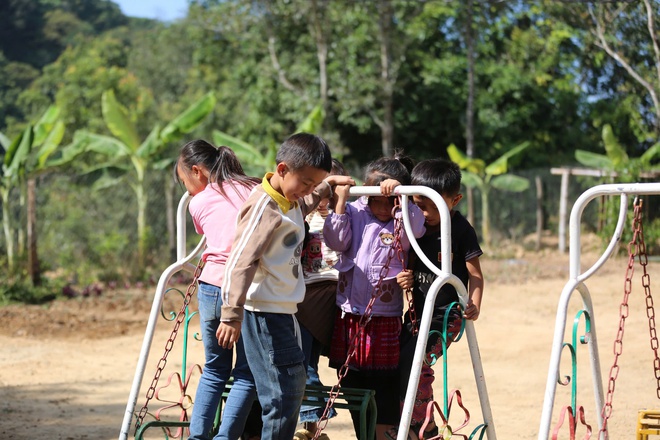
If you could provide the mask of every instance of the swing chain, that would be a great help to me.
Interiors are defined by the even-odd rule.
[[[638,260],[643,272],[641,279],[645,294],[646,310],[649,323],[650,342],[651,348],[654,354],[654,372],[657,384],[656,389],[656,395],[660,400],[660,358],[658,352],[659,345],[656,328],[654,305],[650,285],[650,275],[647,270],[648,261],[648,257],[644,240],[643,229],[643,224],[640,213],[639,220],[634,223],[636,227],[636,233],[639,232],[639,239],[637,247]],[[639,210],[641,211],[642,203],[640,200]]]
[[[359,322],[357,332],[352,338],[347,351],[347,356],[345,361],[338,371],[338,381],[329,392],[328,400],[323,413],[317,425],[317,429],[312,440],[317,440],[327,425],[329,420],[328,416],[335,401],[339,396],[341,388],[341,382],[347,374],[349,370],[349,363],[352,358],[356,354],[358,341],[365,329],[371,318],[373,305],[381,293],[381,285],[389,269],[390,262],[396,256],[404,263],[401,239],[403,224],[402,219],[395,216],[394,221],[395,226],[394,231],[394,241],[388,252],[384,266],[380,270],[378,279],[375,286],[373,287],[371,297]],[[393,209],[393,213],[400,208],[400,198],[398,198]]]
[[[192,280],[187,289],[182,306],[176,317],[173,329],[166,343],[164,353],[158,363],[156,371],[146,395],[146,400],[144,405],[137,416],[135,427],[136,434],[143,422],[148,410],[148,406],[149,402],[154,396],[159,379],[166,365],[168,355],[172,349],[178,333],[179,328],[185,317],[185,312],[189,304],[192,297],[197,289],[197,282],[204,266],[205,262],[204,258],[201,258],[194,272]]]
[[[598,434],[607,432],[607,422],[612,413],[612,403],[616,380],[620,369],[618,363],[618,359],[623,350],[623,338],[625,321],[629,313],[628,301],[632,288],[632,280],[636,255],[643,270],[642,282],[645,292],[647,317],[649,321],[649,328],[651,340],[651,347],[654,353],[654,370],[657,383],[656,394],[660,399],[660,358],[658,354],[658,341],[655,322],[655,315],[653,301],[650,288],[650,277],[647,271],[648,258],[644,241],[642,215],[643,201],[636,196],[633,204],[634,214],[632,228],[633,236],[628,245],[628,252],[629,256],[624,285],[624,296],[620,308],[620,320],[618,332],[614,344],[614,360],[610,372],[606,400],[601,413],[603,424]]]

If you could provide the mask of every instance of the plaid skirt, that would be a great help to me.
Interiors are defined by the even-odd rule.
[[[338,310],[336,317],[330,353],[330,367],[339,368],[345,363],[349,349],[354,338],[356,349],[349,363],[349,367],[354,370],[375,372],[379,371],[390,372],[398,368],[400,355],[400,337],[402,322],[401,317],[391,317],[373,316],[361,332],[359,326],[361,315],[345,314],[342,318],[342,311]]]

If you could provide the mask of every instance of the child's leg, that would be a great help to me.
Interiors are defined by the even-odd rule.
[[[375,397],[377,412],[377,424],[376,428],[377,432],[377,439],[384,439],[384,433],[393,426],[397,425],[400,418],[398,389],[392,385],[396,380],[398,372],[394,371],[387,373],[379,372],[376,376],[372,373],[349,370],[347,374],[342,381],[342,387],[366,389],[373,389],[375,392]],[[359,411],[351,410],[351,415],[356,436],[359,438],[361,424]],[[367,412],[366,417],[366,421],[370,420],[371,415]]]
[[[249,417],[251,408],[256,399],[256,389],[253,377],[248,365],[244,347],[243,339],[241,336],[236,345],[236,351],[237,357],[235,366],[232,372],[234,383],[224,406],[221,424],[218,433],[213,440],[229,440],[238,439],[244,433],[247,421]]]
[[[209,434],[213,427],[218,406],[227,381],[230,375],[233,355],[233,350],[224,349],[219,346],[215,333],[219,324],[220,310],[222,303],[220,293],[220,288],[206,283],[200,282],[198,290],[198,303],[202,340],[205,353],[205,363],[196,393],[191,417],[190,430],[190,439],[195,440],[210,439]]]
[[[304,393],[306,378],[306,372],[304,366],[304,356],[299,342],[300,334],[298,323],[293,315],[252,312],[245,310],[242,334],[250,368],[254,376],[258,398],[263,409],[262,416],[263,425],[262,432],[262,439],[292,439],[296,429],[300,407]]]
[[[306,385],[323,385],[319,378],[318,369],[318,364],[322,347],[321,343],[313,337],[311,333],[302,325],[300,327],[302,336],[303,350],[305,354],[306,368],[307,378]],[[312,432],[316,430],[316,424],[320,419],[324,411],[324,407],[303,404],[300,410],[299,421],[305,424],[305,428]],[[331,418],[336,415],[336,411],[332,408],[327,418]]]

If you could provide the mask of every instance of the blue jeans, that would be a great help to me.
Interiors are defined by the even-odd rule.
[[[304,355],[299,342],[300,330],[295,315],[254,312],[246,310],[241,332],[246,352],[251,354],[247,358],[250,369],[254,374],[257,396],[262,408],[262,426],[261,440],[292,439],[296,430],[300,407],[305,390],[306,374],[304,363]]]
[[[301,325],[300,327],[302,339],[302,346],[305,357],[305,364],[307,375],[306,385],[323,385],[319,378],[318,369],[318,365],[322,349],[322,343],[314,338],[310,331]],[[300,409],[299,419],[301,423],[308,422],[318,422],[323,414],[325,409],[303,404]],[[332,418],[337,414],[335,409],[331,408],[327,418]]]
[[[232,371],[233,350],[220,348],[216,336],[222,303],[220,287],[199,281],[198,296],[198,303],[201,333],[205,354],[205,363],[196,393],[190,423],[190,440],[206,440],[211,438],[212,431],[218,406],[227,381]],[[249,370],[245,371],[234,369],[235,382],[238,374],[239,387],[246,382],[251,383],[252,379]],[[239,338],[237,345],[237,363],[245,364],[245,355],[242,342]],[[225,407],[223,417],[234,417],[230,410]],[[232,438],[239,438],[242,431],[242,427]]]

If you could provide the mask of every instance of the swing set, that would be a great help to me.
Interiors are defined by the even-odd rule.
[[[655,377],[657,382],[656,394],[660,399],[660,366],[653,300],[650,287],[650,275],[647,271],[648,258],[643,235],[642,209],[643,203],[639,195],[660,195],[660,183],[635,183],[631,184],[608,184],[596,186],[584,192],[575,202],[570,217],[570,246],[569,279],[561,294],[557,311],[552,349],[538,439],[547,440],[550,434],[550,427],[557,385],[571,385],[571,404],[563,407],[556,426],[552,431],[552,440],[557,439],[566,417],[570,440],[576,439],[578,428],[585,431],[583,439],[591,439],[593,431],[597,431],[595,439],[603,440],[609,438],[607,423],[612,414],[615,385],[620,370],[619,359],[622,353],[625,323],[629,313],[628,301],[631,292],[635,258],[639,261],[642,271],[642,285],[644,289]],[[614,359],[609,375],[607,393],[603,394],[603,384],[597,340],[594,311],[590,293],[585,281],[597,272],[615,251],[620,240],[627,218],[629,198],[631,194],[635,196],[633,208],[632,238],[628,245],[629,258],[625,278],[623,299],[620,305],[619,324],[613,347]],[[619,214],[614,233],[607,247],[599,259],[587,270],[581,271],[581,218],[587,203],[601,196],[620,196]],[[587,421],[585,408],[577,403],[577,373],[576,358],[578,345],[588,345],[589,350],[597,426],[593,428]],[[660,435],[659,411],[642,411],[638,419],[637,439],[644,440],[650,434]],[[576,290],[582,299],[583,308],[576,314],[573,324],[572,342],[564,343],[564,335],[567,319],[569,301]],[[562,352],[565,347],[571,355],[572,372],[565,380],[560,377],[559,370]],[[585,335],[578,337],[578,326],[584,320]]]
[[[586,423],[584,408],[576,405],[576,374],[577,324],[583,317],[587,335],[580,337],[580,343],[589,345],[598,414],[599,439],[607,439],[607,421],[611,414],[615,380],[619,370],[617,360],[620,355],[634,260],[637,256],[643,269],[642,282],[645,290],[655,371],[660,399],[660,363],[649,275],[646,270],[646,255],[641,217],[641,202],[635,204],[634,236],[629,246],[630,258],[626,275],[626,290],[621,308],[620,328],[615,343],[615,358],[610,375],[607,399],[604,403],[592,303],[584,281],[598,270],[615,249],[625,222],[629,195],[660,194],[660,183],[621,185],[601,185],[588,190],[577,200],[571,213],[570,280],[563,290],[559,304],[539,436],[539,440],[548,439],[556,384],[568,384],[559,379],[559,364],[563,348],[568,347],[573,360],[572,402],[562,410],[552,438],[556,438],[567,416],[571,440],[575,438],[576,427],[580,422],[588,429],[584,439],[591,439],[591,426]],[[191,262],[205,247],[204,237],[190,254],[186,254],[185,219],[190,198],[187,194],[182,197],[177,210],[177,261],[166,269],[159,279],[120,433],[119,440],[127,440],[133,422],[135,426],[135,439],[142,439],[147,428],[162,428],[164,438],[185,438],[185,428],[189,425],[188,412],[193,404],[194,390],[189,390],[190,378],[196,371],[201,372],[199,364],[186,368],[188,325],[195,313],[189,313],[188,307],[204,262],[194,266]],[[456,288],[460,303],[454,305],[460,309],[465,308],[468,298],[465,286],[451,271],[450,259],[442,259],[440,270],[424,255],[412,234],[407,206],[411,195],[424,195],[436,204],[440,213],[441,250],[444,255],[450,255],[451,243],[449,210],[443,200],[435,191],[419,186],[400,186],[394,191],[399,197],[402,216],[388,260],[403,257],[398,241],[402,230],[406,232],[417,255],[437,277],[430,287],[425,303],[424,311],[418,324],[419,333],[397,436],[397,440],[407,439],[421,369],[424,362],[432,366],[438,359],[425,359],[435,297],[447,282]],[[463,403],[460,390],[449,390],[447,372],[447,319],[440,336],[444,355],[442,359],[443,375],[442,404],[431,402],[427,406],[426,420],[419,433],[421,440],[428,423],[435,419],[440,434],[432,439],[483,439],[496,440],[496,435],[473,321],[464,320],[459,334],[453,338],[454,342],[466,334],[483,420],[474,428],[470,427],[470,412]],[[602,257],[587,271],[580,273],[580,219],[586,203],[601,195],[621,195],[621,208],[614,236]],[[362,431],[358,438],[374,439],[376,412],[373,391],[342,388],[341,381],[356,347],[351,343],[345,365],[338,371],[338,383],[331,387],[307,387],[304,402],[325,405],[324,414],[320,421],[314,439],[318,438],[328,422],[327,414],[332,406],[360,411]],[[182,270],[192,273],[194,278],[183,297],[183,305],[173,320],[174,326],[146,395],[146,401],[139,411],[135,411],[138,395],[144,375],[156,325],[170,277]],[[158,385],[182,322],[184,326],[184,348],[182,374],[173,373],[163,387]],[[575,289],[581,294],[585,306],[576,317],[572,343],[563,343],[568,302]],[[640,412],[637,439],[646,440],[649,434],[660,434],[660,410]],[[161,389],[170,385],[174,378],[179,385],[181,398],[154,412],[149,412],[148,405],[152,399],[161,400],[158,396]],[[352,196],[380,196],[380,187],[354,187],[349,191]],[[178,421],[159,420],[162,411],[173,407],[181,413]],[[371,306],[380,293],[378,283],[360,326],[361,332],[369,321]],[[462,412],[457,423],[449,421],[453,406]],[[221,419],[221,405],[216,415],[216,428]],[[145,422],[147,414],[155,420]]]

